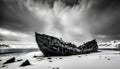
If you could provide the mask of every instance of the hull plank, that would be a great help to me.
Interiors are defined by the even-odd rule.
[[[35,32],[35,35],[36,41],[40,50],[41,50],[45,57],[46,56],[66,56],[71,55],[84,54],[92,52],[96,52],[98,50],[98,46],[96,40],[95,39],[84,44],[78,47],[75,45],[71,43],[64,42],[64,41],[52,36],[47,35],[43,34],[39,34]]]

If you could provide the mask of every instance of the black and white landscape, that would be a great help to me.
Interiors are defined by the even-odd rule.
[[[120,69],[120,22],[120,13],[119,15],[120,9],[120,1],[118,0],[0,0],[0,69]],[[37,35],[36,37],[36,33],[37,31]]]

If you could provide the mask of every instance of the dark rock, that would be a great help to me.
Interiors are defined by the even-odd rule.
[[[39,56],[35,56],[34,54],[33,58],[35,58]]]
[[[29,61],[27,60],[20,65],[21,66],[26,66],[31,65]]]
[[[105,58],[107,58],[106,56]]]
[[[11,63],[15,62],[15,57],[9,59],[4,63],[3,64]]]
[[[54,69],[59,69],[59,67],[55,68],[51,68]]]
[[[106,59],[109,60],[110,60],[110,58]]]
[[[82,57],[80,56],[79,56],[77,57]]]
[[[49,59],[53,59],[50,57],[46,58]]]
[[[0,61],[2,61],[1,59]]]
[[[4,64],[2,67],[6,67]]]
[[[48,62],[53,62],[51,60]]]
[[[42,60],[46,60],[44,58],[40,58]]]
[[[38,56],[34,55],[33,58],[36,58],[41,56]]]
[[[17,61],[22,61],[22,59],[18,59]]]
[[[61,57],[58,59],[63,59]]]

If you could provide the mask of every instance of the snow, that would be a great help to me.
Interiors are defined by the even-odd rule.
[[[97,44],[99,45],[99,48],[106,48],[113,49],[117,48],[115,49],[120,49],[120,41],[113,41],[109,42],[105,42]]]

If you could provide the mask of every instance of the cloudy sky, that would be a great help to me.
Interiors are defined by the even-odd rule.
[[[120,40],[120,0],[0,0],[0,40],[7,41],[14,41],[19,42],[24,41],[31,42],[35,42],[34,35],[35,30],[37,32],[46,34],[54,36],[62,39],[68,42],[72,42],[76,44],[80,44],[80,43],[88,41],[92,39],[98,39],[96,40],[100,42],[103,41]]]

